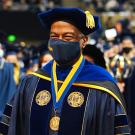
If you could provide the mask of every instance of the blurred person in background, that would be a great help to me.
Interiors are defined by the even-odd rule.
[[[104,54],[105,56],[105,58],[111,59],[118,54],[119,54],[120,50],[120,47],[118,45],[114,45],[111,47],[108,48],[110,49],[105,50]]]
[[[46,10],[46,5],[47,5],[46,1],[42,0],[27,0],[28,6],[29,4],[29,9],[27,9],[36,13]]]
[[[134,135],[135,133],[135,108],[132,106],[134,106],[135,98],[134,99],[135,95],[135,60],[134,62],[135,54],[135,48],[134,43],[131,36],[126,36],[124,37],[123,38],[121,44],[121,53],[125,59],[128,63],[129,67],[130,66],[130,70],[128,75],[124,80],[124,97],[126,101],[128,114],[130,116],[131,124],[132,134]],[[126,70],[128,70],[129,68],[128,66]]]
[[[124,34],[121,38],[121,40],[119,44],[114,44],[112,40],[112,45],[110,49],[105,51],[105,59],[107,64],[107,68],[110,73],[115,77],[118,82],[119,83],[117,83],[122,93],[125,91],[125,79],[129,77],[131,74],[133,66],[133,64],[131,60],[130,55],[131,55],[130,52],[134,47],[132,40],[130,36],[125,36],[124,38]]]
[[[97,45],[93,45],[87,44],[82,50],[82,54],[84,55],[85,59],[91,62],[92,63],[102,67],[106,69],[106,65],[104,57],[104,55],[100,50],[100,49],[95,46]]]
[[[113,27],[113,17],[109,16],[106,21],[105,23],[105,27],[108,29],[114,28]]]
[[[16,85],[18,85],[20,80],[20,75],[21,73],[19,61],[17,57],[17,53],[13,51],[11,52],[7,52],[5,56],[6,61],[13,64],[14,68],[14,79],[16,83]]]
[[[118,4],[117,0],[108,0],[105,5],[106,12],[107,11],[116,11],[120,10],[119,6],[119,2]]]
[[[39,68],[43,68],[47,63],[53,59],[53,58],[49,51],[45,51],[47,52],[44,52],[40,55],[39,60]]]
[[[12,8],[13,4],[13,0],[2,0],[2,6],[3,10],[8,10]]]
[[[121,42],[123,38],[123,37],[127,36],[131,36],[132,34],[131,30],[130,29],[130,21],[127,19],[122,19],[124,20],[120,20],[115,23],[115,27],[117,34],[116,38],[115,36],[115,41],[117,44],[121,43]]]
[[[28,56],[24,56],[23,48],[22,48],[17,52],[16,56],[17,55],[18,60],[20,67],[21,77],[25,72],[26,70],[24,60],[26,59],[24,58]]]
[[[131,60],[134,56],[132,55],[134,55],[134,51],[133,51],[135,48],[132,38],[133,37],[127,36],[125,38],[124,36],[120,45],[121,47],[121,52],[124,57]]]
[[[109,73],[103,68],[90,63],[82,56],[82,49],[86,46],[88,39],[87,35],[92,33],[101,27],[100,21],[98,17],[92,15],[89,11],[85,12],[83,10],[76,8],[56,8],[39,14],[40,20],[45,27],[45,28],[50,30],[50,36],[48,46],[49,50],[55,60],[51,61],[43,67],[43,71],[37,72],[25,77],[21,82],[17,93],[15,99],[9,128],[8,135],[29,135],[29,133],[32,135],[51,135],[55,134],[70,135],[99,135],[130,134],[127,115],[125,109],[125,105],[121,93],[120,93],[115,81]]]
[[[134,89],[135,91],[135,84],[134,86],[135,78],[135,65],[134,61],[135,55],[135,50],[132,33],[131,34],[130,30],[128,31],[129,28],[126,27],[128,27],[127,23],[121,22],[122,21],[116,23],[116,25],[118,25],[116,30],[118,35],[116,36],[115,40],[112,44],[111,48],[109,50],[105,51],[105,58],[106,56],[108,70],[117,81],[117,84],[120,90],[123,94],[126,101],[127,109],[128,114],[130,118],[132,133],[134,135],[135,133],[135,112],[134,105],[135,99],[134,101],[135,94]],[[116,40],[116,38],[118,42],[115,42]],[[122,24],[124,23],[124,25]]]
[[[10,101],[16,91],[16,87],[13,75],[13,65],[9,63],[6,62],[4,58],[4,50],[1,44],[0,45],[0,119],[1,119],[6,103]]]
[[[26,74],[31,74],[29,73],[36,72],[39,68],[39,62],[38,58],[34,58],[30,60],[29,66],[26,71]]]
[[[118,54],[114,56],[109,62],[108,68],[110,73],[111,73],[114,78],[117,78],[115,79],[119,82],[117,83],[119,87],[121,92],[123,93],[125,90],[125,79],[126,79],[131,76],[133,67],[131,60],[128,59],[121,55]]]
[[[106,48],[104,45],[104,56],[106,63],[107,69],[110,73],[110,63],[114,57],[118,55],[120,51],[120,47],[117,45],[113,45],[110,47],[107,43]]]

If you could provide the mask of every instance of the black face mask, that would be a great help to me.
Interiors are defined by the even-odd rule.
[[[129,47],[128,47],[124,47],[122,51],[122,52],[127,54],[133,49]]]
[[[80,43],[78,42],[69,42],[57,39],[50,39],[49,42],[49,48],[50,52],[52,55],[54,59],[59,65],[64,67],[65,66],[69,66],[73,64],[74,64],[74,63],[79,57],[81,53],[80,47]]]

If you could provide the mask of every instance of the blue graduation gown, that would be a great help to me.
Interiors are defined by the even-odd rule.
[[[9,126],[8,135],[101,135],[130,134],[127,116],[123,98],[118,89],[113,78],[109,75],[107,71],[86,61],[84,66],[81,72],[76,80],[72,85],[70,89],[66,95],[61,106],[57,109],[57,115],[60,119],[59,127],[58,131],[53,130],[50,125],[50,121],[55,116],[54,111],[52,95],[51,86],[51,81],[50,74],[52,63],[51,61],[42,71],[40,71],[34,75],[30,75],[24,78],[20,84],[19,91],[16,95],[13,107],[10,124],[5,128],[5,134]],[[75,92],[77,92],[83,95],[84,100],[81,106],[74,107],[73,105],[69,103],[69,96]],[[44,90],[51,94],[50,99],[47,104],[42,106],[38,104],[37,100],[37,95]],[[62,81],[64,80],[71,68],[66,69],[62,69],[57,67],[57,73],[58,79]],[[62,83],[59,80],[59,85]]]
[[[2,116],[6,103],[11,99],[16,90],[16,87],[15,82],[13,76],[13,65],[4,61],[3,59],[0,59],[0,66],[1,64],[0,73],[0,117]]]
[[[125,87],[124,96],[126,100],[127,110],[128,114],[130,118],[131,124],[131,133],[134,135],[135,135],[135,109],[134,105],[135,101],[135,65],[132,72],[132,75],[128,78],[125,80]]]

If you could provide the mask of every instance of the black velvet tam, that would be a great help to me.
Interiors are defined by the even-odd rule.
[[[101,25],[100,20],[98,16],[93,16],[94,18],[95,23],[95,27],[93,28],[88,28],[86,25],[86,15],[84,11],[78,8],[55,8],[50,10],[39,14],[39,17],[41,22],[46,29],[50,30],[50,28],[52,24],[53,23],[57,21],[64,21],[69,22],[79,29],[84,35],[87,35],[95,31],[100,28],[101,28]]]

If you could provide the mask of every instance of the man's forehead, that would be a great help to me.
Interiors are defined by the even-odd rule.
[[[62,32],[75,33],[73,32],[81,33],[77,27],[76,27],[72,24],[68,22],[64,21],[54,21],[56,22],[52,23],[50,32]]]

